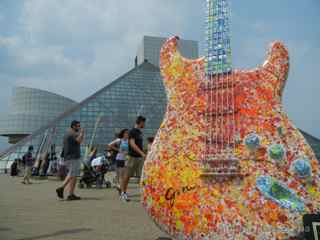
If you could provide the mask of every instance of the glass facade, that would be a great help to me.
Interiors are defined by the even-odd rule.
[[[155,135],[159,127],[162,120],[166,105],[166,96],[159,69],[148,62],[144,62],[107,86],[95,94],[61,115],[45,126],[35,132],[1,154],[0,159],[1,164],[0,169],[3,168],[16,158],[21,158],[26,151],[29,145],[33,145],[38,157],[49,150],[51,145],[55,144],[57,153],[61,153],[63,137],[72,120],[79,120],[82,126],[85,130],[85,140],[82,149],[83,154],[86,146],[96,146],[102,150],[110,141],[114,139],[115,133],[124,128],[129,128],[133,127],[135,120],[138,115],[142,115],[147,118],[146,127],[143,131],[145,138]]]

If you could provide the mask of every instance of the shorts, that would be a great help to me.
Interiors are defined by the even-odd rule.
[[[126,168],[127,166],[129,176],[132,177],[134,176],[134,173],[138,172],[140,168],[143,161],[141,157],[136,157],[128,156],[127,160],[125,164]]]
[[[116,163],[117,168],[124,168],[125,166],[125,160],[117,160]]]
[[[32,173],[32,167],[31,166],[27,166],[25,167],[24,178],[28,178],[29,179],[31,177]]]
[[[68,171],[68,176],[73,177],[81,176],[80,175],[80,168],[81,166],[80,159],[76,159],[72,160],[65,160],[65,166],[67,167]]]

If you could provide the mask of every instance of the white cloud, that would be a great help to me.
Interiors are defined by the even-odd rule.
[[[13,47],[13,46],[17,44],[18,39],[13,37],[1,37],[0,35],[0,47],[5,48]]]
[[[147,0],[127,1],[121,3],[116,0],[107,1],[103,0],[66,0],[29,0],[24,2],[20,22],[22,27],[21,32],[14,38],[0,39],[0,43],[6,47],[18,72],[13,76],[15,83],[54,91],[80,100],[102,87],[131,68],[138,44],[141,40],[143,35],[170,35],[174,33],[182,33],[188,24],[184,16],[178,13],[186,8],[185,4],[165,0],[160,2]],[[71,86],[75,87],[76,91],[69,92]]]
[[[252,29],[258,33],[261,34],[265,34],[271,31],[272,27],[271,24],[263,21],[257,21],[253,23],[252,24]]]

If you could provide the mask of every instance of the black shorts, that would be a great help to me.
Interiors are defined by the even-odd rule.
[[[117,160],[116,163],[117,168],[124,168],[125,166],[125,160]]]

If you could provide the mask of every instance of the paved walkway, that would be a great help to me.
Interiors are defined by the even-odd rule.
[[[36,181],[31,185],[21,185],[21,178],[12,178],[7,175],[0,175],[0,239],[3,240],[116,240],[143,240],[170,239],[156,227],[143,210],[140,203],[140,198],[138,185],[131,185],[129,191],[132,201],[128,203],[119,202],[118,193],[113,189],[104,189],[100,190],[94,189],[89,190],[85,189],[77,192],[84,200],[71,202],[57,200],[55,193],[55,189],[59,184],[59,182],[46,180]]]

